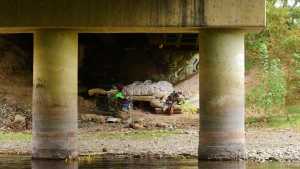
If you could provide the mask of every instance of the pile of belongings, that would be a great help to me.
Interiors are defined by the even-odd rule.
[[[149,102],[151,107],[153,107],[156,113],[163,113],[167,111],[172,113],[167,113],[172,115],[174,111],[175,112],[179,112],[181,111],[170,110],[170,104],[172,108],[177,102],[173,100],[175,99],[169,99],[172,98],[172,93],[175,97],[174,92],[174,88],[172,84],[166,81],[153,82],[149,80],[147,80],[143,82],[139,81],[136,81],[131,84],[127,85],[123,87],[122,91],[126,97],[130,98],[131,101],[138,101]],[[117,91],[113,90],[107,91],[103,89],[98,88],[96,89],[92,89],[88,91],[89,96],[109,95]]]
[[[166,81],[153,82],[149,80],[148,80],[144,82],[137,81],[131,84],[124,87],[123,91],[125,95],[130,96],[153,96],[159,98],[166,97],[174,91],[173,85],[170,83]]]
[[[166,81],[153,82],[149,80],[148,80],[144,82],[142,82],[138,81],[124,87],[123,91],[125,95],[130,97],[135,101],[146,101],[150,102],[150,106],[154,108],[156,113],[166,113],[170,115],[173,114],[178,113],[182,113],[179,105],[180,105],[185,98],[181,92],[175,92],[172,84]]]

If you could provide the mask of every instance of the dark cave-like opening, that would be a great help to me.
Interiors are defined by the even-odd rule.
[[[87,99],[92,99],[87,96],[87,90],[95,88],[100,88],[106,90],[110,90],[115,84],[130,84],[136,81],[142,81],[150,80],[154,82],[161,81],[167,81],[173,84],[173,85],[188,78],[198,72],[198,66],[199,58],[198,51],[197,34],[79,34],[79,95],[83,96]],[[143,101],[139,100],[133,102],[133,107],[148,112],[156,112],[155,108],[151,105],[149,101]],[[99,110],[106,110],[103,99],[99,96],[97,98],[97,106]]]
[[[190,60],[194,53],[197,53],[197,34],[79,34],[79,85],[87,88],[96,87],[105,88],[110,88],[112,84],[120,83],[127,84],[131,83],[135,81],[154,80],[152,81],[166,80],[170,81],[169,77],[172,71],[176,71],[185,65],[186,60]]]
[[[86,88],[98,87],[105,88],[110,88],[112,84],[120,83],[127,84],[137,81],[152,80],[154,81],[165,80],[175,83],[182,80],[187,76],[196,72],[198,68],[198,60],[193,60],[193,56],[197,53],[198,49],[197,38],[197,34],[147,34],[143,33],[129,34],[101,34],[79,34],[79,49],[78,53],[79,63],[79,86]],[[33,66],[33,34],[4,34],[0,36],[0,49],[1,55],[0,60],[5,68],[8,66],[15,72],[22,71],[32,72]],[[193,70],[189,70],[187,73],[183,72],[183,77],[170,77],[172,73],[181,74],[184,66],[190,66],[187,64],[194,64]]]
[[[173,84],[174,90],[183,91],[189,97],[198,98],[199,79],[197,74],[199,65],[197,34],[149,34],[140,33],[136,34],[79,34],[78,45],[78,58],[79,62],[78,67],[79,107],[79,111],[85,113],[94,113],[96,107],[101,108],[102,103],[96,104],[97,98],[89,95],[88,90],[98,88],[109,90],[116,84],[130,84],[136,81],[141,81],[152,80],[152,82],[167,81]],[[34,34],[4,34],[0,36],[0,80],[2,80],[2,92],[7,95],[1,99],[13,104],[17,101],[31,105],[32,89]],[[150,102],[148,98],[142,98],[147,100],[143,104],[143,100],[135,101],[134,106],[139,109],[141,108],[149,112],[155,111],[160,104],[156,98]],[[147,96],[138,94],[135,96]]]

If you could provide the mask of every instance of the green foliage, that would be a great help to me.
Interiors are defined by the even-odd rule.
[[[279,59],[272,59],[267,62],[264,75],[263,82],[265,85],[265,92],[266,90],[264,104],[266,108],[267,109],[271,109],[272,107],[276,107],[281,108],[285,103],[286,87],[287,89],[286,83],[285,74],[281,66],[280,61]]]
[[[295,65],[295,73],[297,77],[300,77],[300,53],[294,53],[293,57],[293,61]]]
[[[247,97],[247,101],[253,109],[254,108],[265,113],[269,113],[275,110],[280,110],[285,104],[286,89],[286,85],[285,74],[283,70],[279,59],[270,59],[268,54],[268,50],[266,44],[262,42],[258,42],[255,46],[256,46],[260,56],[260,64],[263,71],[260,84],[256,86],[248,93]]]
[[[183,112],[187,114],[194,114],[198,112],[198,108],[194,105],[188,101],[185,101],[183,104],[179,105]]]
[[[14,140],[26,142],[31,141],[32,135],[31,137],[31,133],[26,133],[18,132],[14,133],[16,132],[0,132],[0,142],[3,141],[12,141]]]
[[[300,9],[295,5],[289,5],[292,3],[289,3],[278,5],[279,0],[267,0],[267,26],[265,30],[259,33],[251,33],[246,36],[246,69],[247,71],[254,67],[259,70],[257,78],[258,83],[251,87],[247,92],[247,107],[248,111],[263,114],[266,118],[279,112],[286,112],[285,107],[292,104],[300,104],[300,98],[300,31],[299,27]]]
[[[278,128],[293,128],[299,130],[300,128],[300,106],[298,105],[292,105],[294,106],[289,106],[288,105],[287,110],[289,114],[289,120],[286,119],[286,116],[282,115],[274,115],[270,117],[267,119],[263,117],[248,117],[246,120],[246,125],[249,127],[259,127]]]

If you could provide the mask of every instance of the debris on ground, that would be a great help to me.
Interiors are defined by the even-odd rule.
[[[127,109],[123,111],[129,111],[129,107],[135,102],[148,102],[153,109],[155,113],[160,114],[165,113],[170,115],[175,114],[179,114],[183,113],[181,106],[184,104],[186,99],[182,92],[175,92],[172,84],[166,81],[153,82],[149,80],[147,80],[143,82],[137,81],[132,83],[126,86],[118,85],[122,88],[116,86],[116,87],[110,90],[105,90],[100,88],[90,89],[88,92],[89,96],[96,96],[97,100],[96,102],[98,110],[106,112],[104,115],[111,115],[117,117],[120,111],[117,107],[122,107],[119,109]],[[116,96],[122,94],[122,99],[112,99]],[[108,114],[107,112],[112,112]],[[116,100],[120,102],[116,102]]]
[[[135,129],[135,130],[144,129],[145,127],[145,126],[139,123],[133,123],[129,125],[129,127]]]
[[[92,114],[81,114],[81,115],[80,117],[82,121],[87,122],[92,122],[101,123],[105,123],[105,117],[100,115]]]
[[[14,123],[16,123],[25,124],[26,122],[26,117],[25,117],[21,115],[17,114],[14,118]]]
[[[167,128],[168,126],[168,124],[166,123],[156,123],[156,127],[161,128]]]
[[[0,103],[0,126],[1,130],[10,130],[15,131],[26,130],[31,129],[32,125],[31,118],[32,120],[31,109],[31,105],[10,105],[6,103]]]
[[[108,117],[106,120],[107,123],[120,123],[122,120],[119,118],[112,117]]]

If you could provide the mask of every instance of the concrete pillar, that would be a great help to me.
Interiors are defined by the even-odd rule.
[[[215,29],[211,30],[201,30],[199,37],[200,47],[200,113],[200,129],[199,152],[199,159],[220,160],[236,160],[245,157],[245,144],[244,121],[244,105],[245,101],[244,80],[244,36],[243,32],[236,30],[228,30]]]
[[[35,32],[34,37],[34,62],[33,85],[33,129],[32,152],[33,158],[52,159],[76,158],[78,154],[77,147],[77,84],[78,40],[78,34],[72,31],[66,30],[45,29]]]

